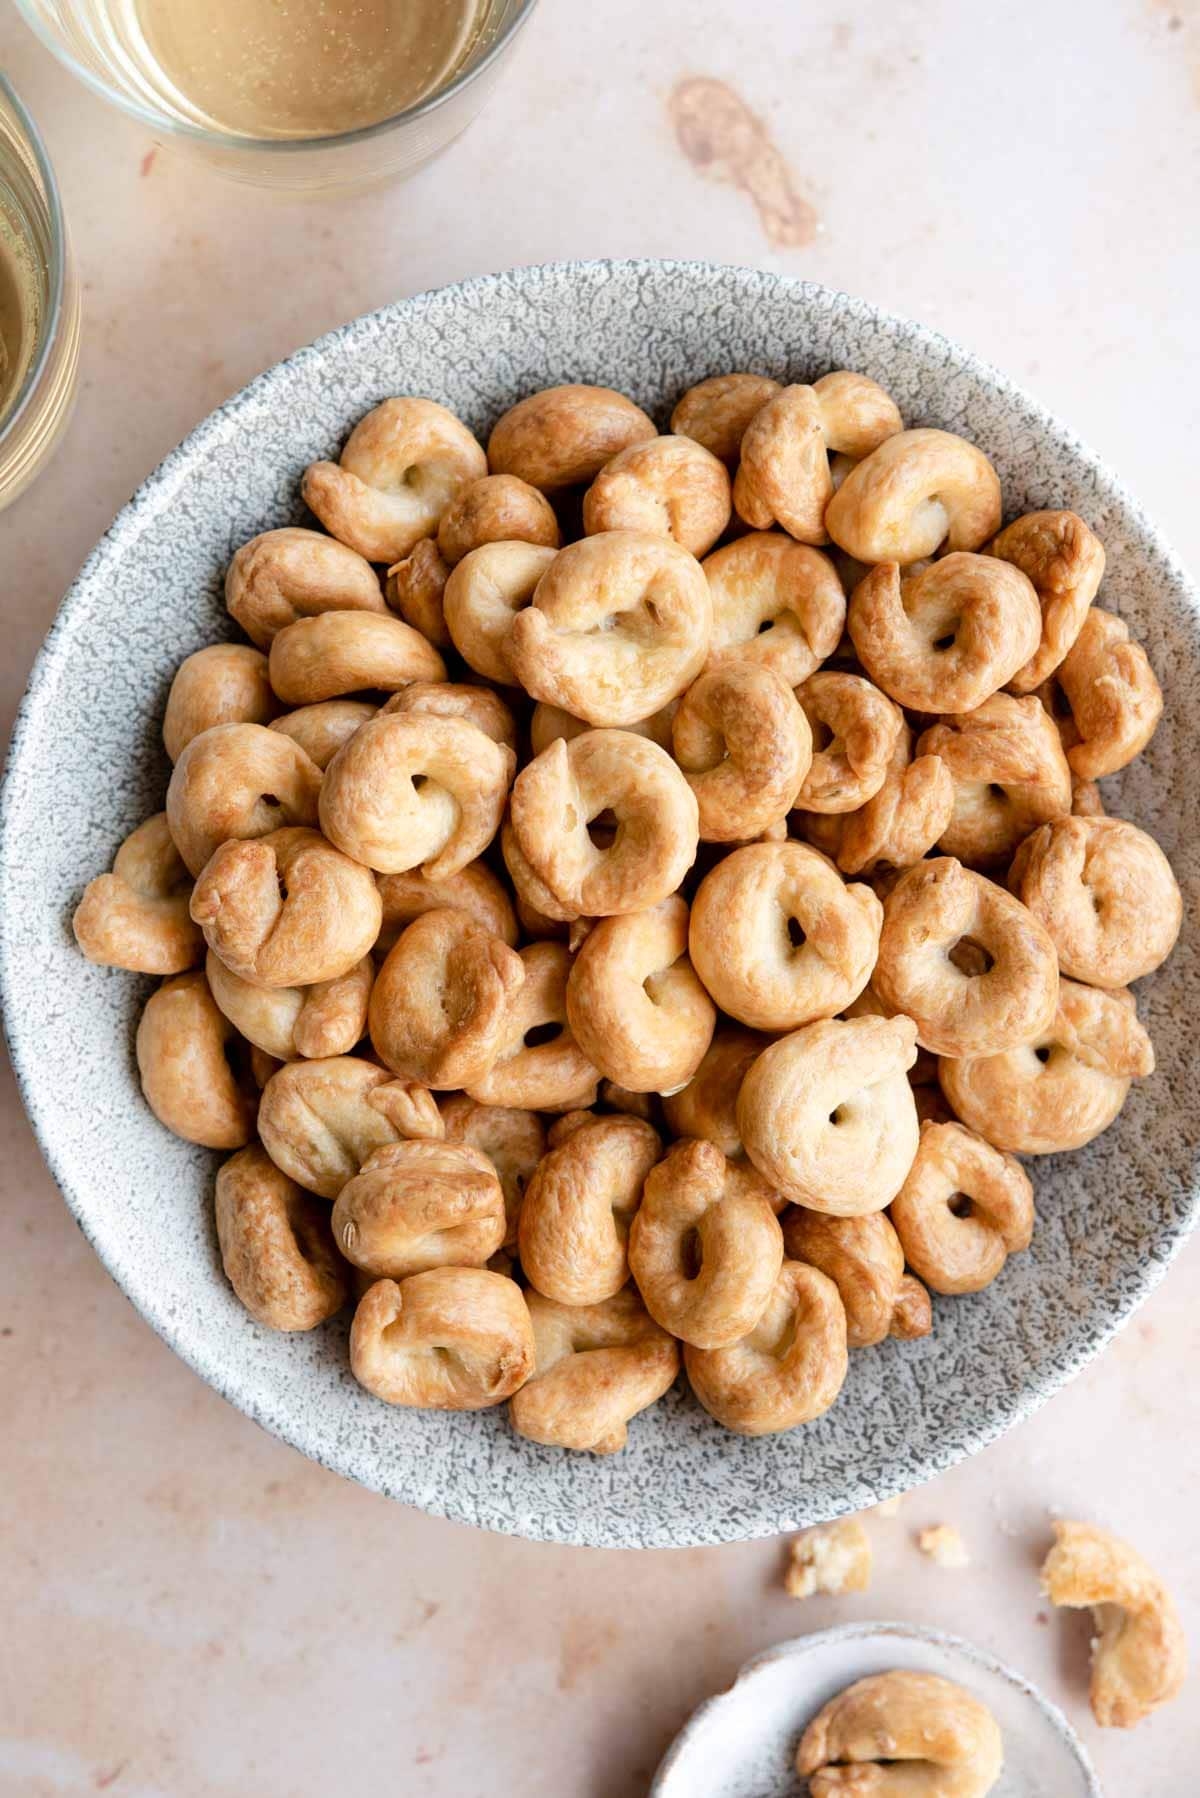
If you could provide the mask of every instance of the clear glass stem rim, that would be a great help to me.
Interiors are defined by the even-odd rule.
[[[43,191],[49,222],[49,254],[44,314],[34,355],[18,392],[0,424],[0,443],[12,437],[36,393],[61,328],[68,255],[66,228],[58,185],[41,135],[30,114],[6,76],[0,72],[0,96],[13,111],[33,157]]]

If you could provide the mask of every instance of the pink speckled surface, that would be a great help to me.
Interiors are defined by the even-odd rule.
[[[1193,1513],[1200,1463],[1195,1245],[1108,1354],[1031,1422],[873,1527],[877,1573],[867,1596],[799,1605],[781,1595],[779,1543],[639,1555],[551,1548],[476,1534],[396,1507],[325,1474],[255,1429],[192,1376],[133,1313],[79,1238],[44,1171],[9,1081],[0,1100],[0,1582],[8,1625],[0,1638],[0,1798],[113,1791],[122,1798],[298,1798],[345,1785],[439,1798],[485,1790],[534,1798],[635,1798],[684,1714],[760,1646],[835,1620],[887,1615],[924,1621],[973,1637],[1034,1677],[1078,1724],[1110,1793],[1181,1798],[1194,1774],[1198,1727],[1188,1698],[1128,1737],[1096,1731],[1082,1701],[1087,1624],[1045,1616],[1034,1576],[1050,1509],[1086,1514],[1130,1535],[1173,1582],[1189,1629],[1200,1640],[1200,1555]],[[1117,467],[1194,569],[1200,562],[1194,479],[1197,391],[1186,375],[1200,254],[1191,231],[1200,140],[1200,11],[1133,0],[1087,18],[1020,0],[982,45],[969,8],[872,1],[858,8],[746,0],[733,27],[725,5],[554,0],[542,8],[489,111],[459,144],[406,188],[299,208],[230,187],[161,153],[70,82],[6,12],[0,22],[0,60],[42,123],[62,179],[85,283],[84,389],[60,459],[0,524],[7,649],[2,672],[5,725],[59,594],[121,501],[190,426],[265,364],[345,318],[406,292],[493,267],[570,255],[701,255],[811,275],[944,329],[1013,374]],[[809,244],[774,247],[746,194],[704,181],[678,148],[666,102],[680,81],[703,74],[729,81],[766,120],[820,226]],[[913,1529],[949,1517],[974,1556],[966,1573],[939,1572],[916,1554]]]

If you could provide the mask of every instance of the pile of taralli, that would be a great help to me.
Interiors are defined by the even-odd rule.
[[[1163,701],[1144,651],[1096,599],[1105,551],[1082,518],[1045,510],[1003,524],[999,479],[982,450],[944,430],[908,429],[875,381],[839,370],[807,387],[739,373],[701,382],[678,401],[669,435],[619,392],[574,384],[531,394],[498,420],[485,451],[459,419],[427,398],[388,399],[356,425],[339,460],[308,468],[303,497],[325,530],[272,529],[241,547],[227,571],[227,609],[248,640],[200,649],[176,671],[162,730],[173,769],[164,810],[137,829],[79,903],[74,930],[89,959],[166,977],[144,1008],[136,1044],[145,1099],[167,1129],[231,1155],[216,1177],[216,1225],[227,1276],[253,1318],[279,1330],[312,1329],[354,1299],[350,1360],[358,1381],[389,1404],[471,1410],[510,1400],[513,1427],[536,1442],[608,1453],[685,1367],[696,1397],[718,1422],[747,1436],[793,1429],[834,1404],[853,1349],[931,1330],[930,1294],[977,1293],[1031,1240],[1034,1188],[1017,1157],[1077,1148],[1108,1126],[1154,1055],[1127,987],[1167,957],[1181,921],[1181,895],[1161,849],[1133,823],[1105,815],[1095,780],[1126,765],[1149,741]]]

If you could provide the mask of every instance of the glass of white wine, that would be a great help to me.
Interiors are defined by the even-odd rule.
[[[147,126],[158,140],[189,150],[236,179],[302,193],[356,186],[409,175],[458,136],[481,107],[536,0],[15,0],[19,10],[46,45],[84,82]]]
[[[80,337],[80,302],[56,182],[38,131],[9,82],[0,74],[0,509],[12,502],[40,470],[57,445],[68,421],[76,386]]]

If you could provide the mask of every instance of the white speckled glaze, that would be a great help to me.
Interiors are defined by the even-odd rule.
[[[1200,782],[1193,777],[1200,666],[1198,600],[1164,541],[1115,478],[1064,428],[987,365],[941,336],[821,287],[760,272],[700,264],[629,262],[558,265],[503,274],[420,296],[352,322],[269,371],[206,420],[151,476],[91,555],[63,604],[35,667],[16,729],[0,819],[0,978],[13,1061],[45,1157],[73,1212],[117,1283],[178,1353],[237,1407],[318,1461],[391,1496],[465,1522],[557,1541],[628,1547],[712,1543],[801,1527],[911,1487],[977,1450],[1029,1413],[1094,1356],[1160,1277],[1196,1217],[1200,1084],[1192,1037],[1200,974],[1192,920],[1200,870]],[[843,1395],[825,1418],[783,1437],[744,1441],[712,1424],[681,1386],[632,1426],[628,1450],[605,1460],[533,1446],[510,1431],[504,1411],[456,1416],[391,1410],[356,1387],[347,1367],[344,1320],[307,1336],[275,1336],[245,1315],[221,1275],[210,1211],[215,1158],[168,1135],[140,1100],[132,1049],[136,1017],[151,982],[86,964],[71,941],[69,918],[85,880],[107,867],[122,836],[162,802],[166,770],[158,730],[172,671],[197,646],[233,634],[221,600],[222,571],[235,547],[260,530],[302,519],[298,480],[308,461],[335,453],[353,421],[389,393],[428,393],[452,407],[481,434],[517,396],[561,379],[612,383],[666,422],[676,395],[701,376],[746,367],[803,380],[840,365],[863,370],[890,388],[909,423],[947,426],[980,442],[1000,470],[1008,518],[1037,505],[1076,508],[1105,541],[1109,564],[1100,602],[1127,617],[1166,687],[1167,713],[1146,757],[1104,786],[1110,807],[1150,828],[1174,860],[1189,921],[1174,957],[1138,994],[1161,1071],[1134,1089],[1117,1126],[1080,1154],[1033,1163],[1040,1219],[1033,1243],[982,1296],[937,1302],[932,1337],[855,1353]]]
[[[745,1663],[731,1688],[701,1704],[669,1749],[651,1787],[649,1798],[795,1798],[803,1788],[793,1768],[800,1734],[824,1704],[859,1679],[893,1669],[935,1674],[957,1682],[988,1706],[999,1725],[1004,1743],[1005,1766],[989,1798],[1103,1798],[1102,1790],[1080,1741],[1063,1714],[1020,1674],[962,1638],[908,1624],[867,1622],[841,1626],[779,1644]]]

